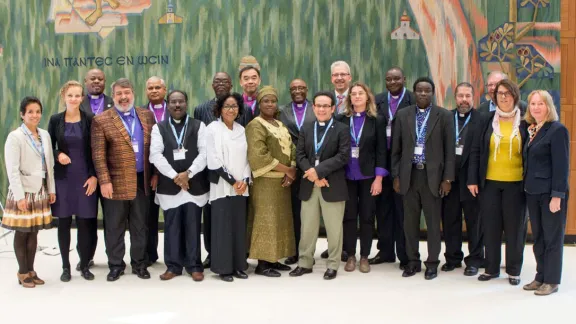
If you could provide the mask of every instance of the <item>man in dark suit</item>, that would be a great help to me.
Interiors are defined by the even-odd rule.
[[[98,115],[114,106],[114,103],[112,98],[105,95],[104,93],[106,82],[104,73],[99,69],[90,69],[85,77],[84,81],[88,95],[86,95],[81,104],[80,109],[90,116]]]
[[[476,197],[472,196],[467,187],[468,169],[471,144],[476,135],[476,130],[481,123],[482,114],[473,109],[474,88],[469,82],[463,82],[456,86],[455,92],[456,108],[452,112],[455,131],[455,161],[456,165],[455,180],[452,184],[452,189],[447,196],[443,198],[443,204],[442,225],[446,250],[445,254],[446,262],[442,267],[441,271],[452,271],[456,268],[460,268],[462,260],[466,262],[465,276],[475,276],[482,265],[484,257],[482,234],[478,217],[478,202]],[[464,213],[468,238],[468,248],[469,254],[465,259],[462,250],[462,213]]]
[[[232,87],[232,81],[230,75],[225,72],[217,72],[213,78],[212,87],[215,93],[215,97],[201,104],[195,108],[193,113],[194,119],[201,121],[207,126],[212,122],[216,120],[213,110],[218,97],[224,96],[230,94]],[[203,208],[202,216],[203,224],[203,236],[204,246],[208,254],[203,263],[203,268],[210,268],[211,264],[211,259],[210,255],[211,251],[211,206],[208,202]]]
[[[335,100],[332,92],[317,92],[314,97],[313,104],[316,122],[304,125],[299,135],[296,157],[298,166],[304,173],[300,188],[300,197],[302,201],[302,230],[299,248],[299,256],[298,267],[290,273],[290,276],[300,276],[307,273],[311,273],[314,260],[314,255],[322,214],[327,233],[329,256],[327,262],[327,269],[324,275],[324,279],[329,280],[336,277],[340,262],[343,239],[343,221],[345,206],[345,202],[348,198],[348,193],[344,168],[348,162],[350,154],[350,137],[347,126],[334,120]]]
[[[452,119],[453,115],[448,111],[432,104],[435,88],[433,81],[427,77],[423,77],[416,80],[413,87],[416,97],[416,105],[400,110],[396,115],[393,132],[392,157],[392,171],[394,191],[403,195],[404,215],[404,228],[406,239],[406,250],[409,262],[403,273],[403,277],[411,277],[421,270],[421,264],[419,250],[420,217],[423,209],[427,227],[428,258],[425,264],[427,268],[424,276],[427,280],[436,278],[441,246],[441,231],[440,226],[441,218],[442,198],[450,192],[451,184],[455,176],[455,147],[454,128]]]
[[[289,89],[292,100],[293,101],[280,108],[280,112],[279,119],[288,129],[292,138],[292,142],[297,146],[300,129],[307,124],[313,123],[316,119],[312,105],[307,99],[308,88],[304,80],[296,79],[289,84]],[[300,183],[303,174],[301,170],[297,169],[296,179],[291,186],[291,191],[292,209],[296,247],[296,255],[289,257],[285,260],[285,264],[290,265],[294,264],[298,262],[298,247],[300,239],[301,222],[300,218],[301,206],[301,201],[299,197]]]
[[[239,73],[240,85],[244,89],[243,96],[246,113],[241,116],[243,116],[242,125],[246,125],[253,119],[258,116],[260,112],[257,100],[258,88],[261,82],[260,71],[255,66],[249,65],[241,69]]]
[[[377,247],[379,251],[375,257],[369,260],[369,264],[394,263],[397,255],[400,262],[400,269],[403,269],[408,262],[407,258],[403,223],[404,215],[402,196],[394,192],[392,182],[392,178],[389,176],[384,178],[382,186],[382,193],[377,199],[377,205],[376,214],[378,241]],[[377,95],[375,99],[379,115],[384,117],[386,124],[386,130],[388,149],[391,150],[391,140],[394,117],[399,110],[417,104],[413,93],[405,88],[406,79],[401,68],[394,67],[387,71],[385,78],[387,91]],[[390,153],[388,156],[387,166],[391,166]]]
[[[487,81],[486,86],[485,84],[487,94],[489,95],[490,99],[489,101],[486,101],[478,106],[477,110],[482,113],[486,114],[495,110],[496,108],[494,95],[494,91],[496,88],[497,83],[504,79],[508,79],[508,75],[501,71],[493,71],[488,74]],[[523,116],[525,114],[527,107],[527,103],[521,100],[520,100],[518,104]]]

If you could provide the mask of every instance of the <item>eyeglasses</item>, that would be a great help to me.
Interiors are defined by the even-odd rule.
[[[512,96],[513,95],[509,92],[502,92],[498,91],[497,94],[499,96],[505,98]]]
[[[333,107],[330,105],[314,105],[315,108],[322,109],[330,109]]]
[[[238,109],[239,108],[238,105],[225,105],[224,104],[223,109],[230,110]]]
[[[219,80],[217,79],[213,81],[213,84],[216,85],[227,85],[231,83],[229,80]]]
[[[494,88],[496,85],[496,83],[489,83],[484,85],[486,86],[484,87],[489,88]]]
[[[333,72],[332,77],[337,78],[343,78],[350,75],[350,73],[334,73]]]
[[[307,90],[307,87],[303,86],[295,86],[297,87],[292,87],[290,88],[290,92],[294,92],[298,91],[302,92]]]

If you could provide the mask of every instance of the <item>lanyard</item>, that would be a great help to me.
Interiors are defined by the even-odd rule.
[[[40,155],[42,159],[42,163],[45,164],[45,159],[44,148],[41,141],[41,136],[39,132],[38,134],[40,141],[40,145],[38,146],[36,141],[33,138],[30,131],[28,129],[23,123],[21,127],[23,131],[27,136],[28,139],[34,148],[36,152]]]
[[[251,106],[252,115],[253,114],[254,114],[255,111],[255,107],[257,102],[255,99],[253,103]]]
[[[417,143],[421,141],[420,140],[422,137],[423,132],[430,114],[430,111],[432,111],[428,108],[427,107],[428,111],[426,114],[426,116],[420,128],[418,126],[417,113],[416,116],[416,129]]]
[[[132,120],[130,128],[129,129],[128,125],[124,119],[123,116],[120,116],[120,118],[126,129],[132,141],[134,141],[134,137],[133,139],[134,134],[135,124],[136,124],[135,119],[137,118],[135,113],[135,115]],[[120,110],[119,112],[118,110],[118,114],[121,114]],[[134,109],[133,107],[132,109]]]
[[[457,145],[460,140],[460,137],[461,133],[468,123],[471,117],[471,111],[465,121],[463,126],[459,130],[458,123],[458,112],[456,112],[454,116],[455,124],[455,129],[456,143]]]
[[[304,111],[303,115],[301,120],[299,124],[298,121],[298,120],[294,106],[294,102],[292,105],[292,108],[295,118],[297,129],[300,130],[304,122],[306,116],[307,106],[307,102],[305,102]]]
[[[317,137],[317,132],[318,122],[315,122],[314,132],[314,136],[315,152],[317,156],[319,151],[319,150],[321,147],[330,128],[333,122],[333,117],[328,124],[324,133],[319,143]]]
[[[390,101],[391,103],[391,95],[389,91],[388,93],[388,106],[389,118],[389,122],[390,124],[393,118],[394,118],[394,114],[392,114],[391,106]],[[401,103],[405,95],[406,89],[404,87],[401,95],[398,101],[398,105],[399,107],[400,101]]]
[[[353,120],[354,116],[350,117],[350,132],[353,140],[355,141],[357,147],[359,144],[363,129],[364,125],[365,125],[366,117],[364,116],[361,127],[357,136],[356,136],[354,127],[354,123]]]
[[[104,97],[102,97],[100,104],[94,113],[96,115],[98,115],[101,111],[102,107],[103,109],[104,103]]]
[[[149,103],[149,110],[153,112],[156,123],[160,123],[159,122],[156,115],[155,110],[153,108],[151,103]],[[163,107],[162,120],[160,121],[163,121],[165,115],[166,109],[166,102],[163,102]]]
[[[186,121],[184,127],[181,132],[179,136],[178,136],[174,125],[171,122],[170,124],[173,134],[177,142],[178,148],[180,149],[184,146],[182,145],[183,141],[183,137],[187,130],[188,123],[189,119],[187,115],[186,117]]]

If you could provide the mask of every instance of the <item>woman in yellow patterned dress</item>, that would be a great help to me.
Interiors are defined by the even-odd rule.
[[[246,128],[246,133],[248,145],[248,159],[254,179],[249,202],[248,236],[251,241],[250,246],[250,258],[259,260],[255,273],[269,277],[281,277],[277,270],[284,271],[292,270],[289,266],[279,263],[278,260],[295,254],[295,239],[293,233],[293,224],[291,204],[291,192],[290,187],[296,176],[295,149],[288,130],[283,123],[276,119],[278,98],[276,90],[270,86],[265,86],[259,91],[257,99],[260,109],[260,115],[251,121]]]

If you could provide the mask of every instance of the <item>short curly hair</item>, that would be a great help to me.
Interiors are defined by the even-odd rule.
[[[228,94],[217,98],[217,100],[213,108],[213,113],[216,118],[220,118],[223,107],[226,100],[231,97],[234,98],[237,103],[239,108],[238,111],[238,115],[236,119],[243,115],[244,111],[244,104],[242,95],[238,93],[234,92],[235,93]]]

